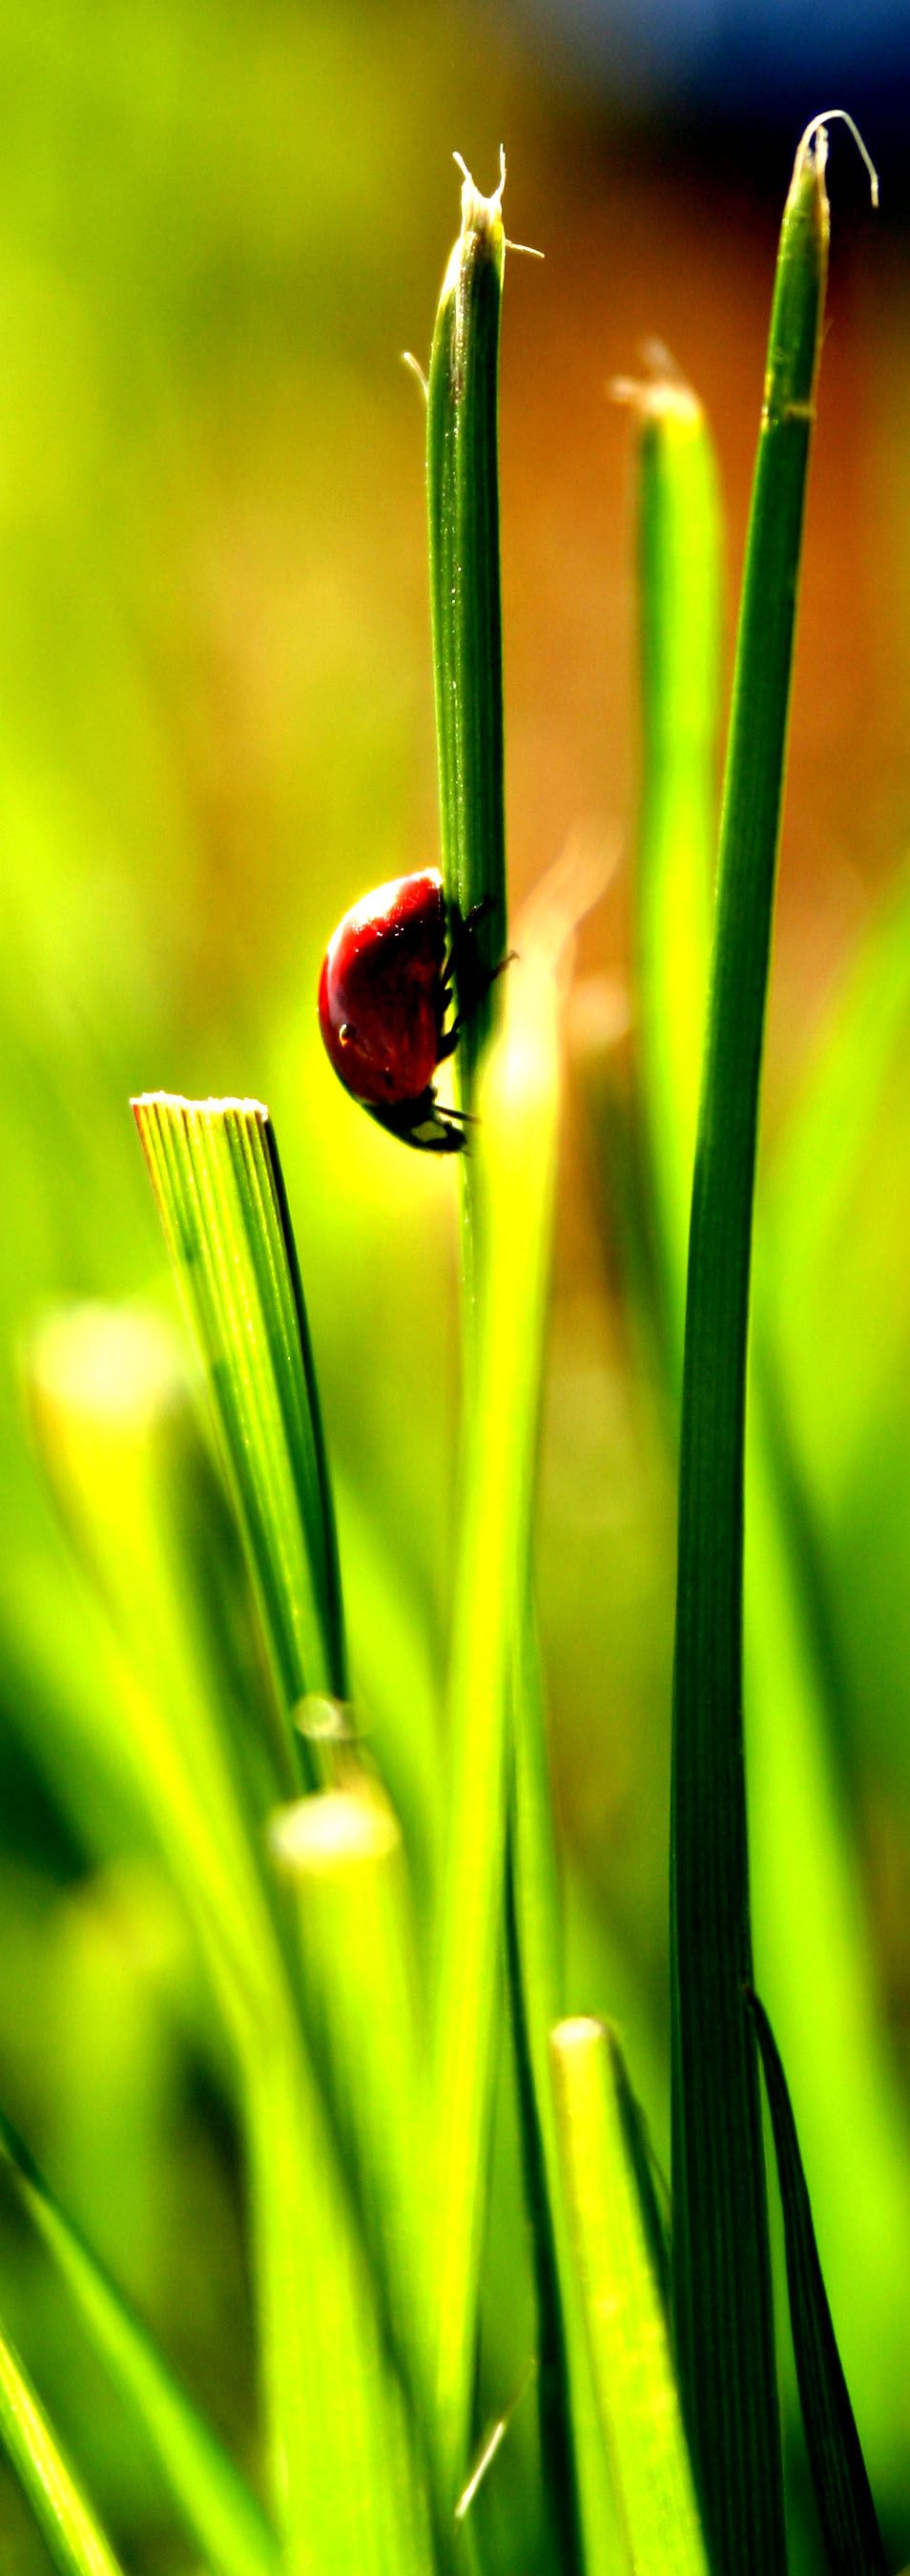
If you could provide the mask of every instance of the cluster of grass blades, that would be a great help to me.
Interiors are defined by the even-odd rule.
[[[49,1475],[104,1603],[106,1649],[143,1799],[195,1933],[231,2051],[245,2173],[264,2434],[261,2498],[246,2481],[9,2124],[0,2125],[3,2164],[120,2399],[142,2421],[187,2563],[221,2576],[440,2576],[514,2564],[490,2539],[479,2505],[525,2397],[504,2387],[501,2417],[485,2439],[476,2400],[494,2104],[504,2058],[512,2070],[532,2271],[540,2576],[790,2576],[759,2066],[763,2063],[782,2203],[795,2363],[825,2559],[838,2576],[877,2576],[887,2563],[826,2295],[782,2060],[754,1986],[743,1746],[743,1666],[770,1602],[778,1635],[799,1630],[775,1425],[774,1311],[758,1281],[762,1371],[748,1476],[764,1547],[762,1604],[743,1613],[746,1358],[759,1083],[806,483],[822,331],[828,241],[827,128],[819,119],[801,141],[782,224],[734,680],[709,974],[717,693],[717,515],[710,435],[695,396],[667,370],[632,389],[638,459],[644,776],[637,878],[640,1121],[649,1207],[653,1324],[681,1466],[671,1862],[672,2228],[616,2030],[566,1991],[531,1559],[567,973],[576,923],[597,894],[597,871],[568,854],[512,929],[519,963],[491,987],[459,1054],[473,1150],[461,1160],[463,1428],[438,1850],[426,1904],[377,1761],[351,1707],[332,1485],[297,1255],[271,1117],[257,1101],[143,1096],[134,1111],[208,1406],[204,1421],[175,1338],[152,1313],[85,1309],[48,1323],[30,1354],[30,1403]],[[501,189],[485,200],[465,176],[460,230],[443,285],[427,386],[430,553],[443,865],[448,903],[464,916],[478,904],[491,968],[507,949],[496,422],[504,240]],[[0,2335],[0,2435],[55,2563],[71,2576],[116,2576],[116,2556],[11,2345]],[[866,2155],[899,2223],[875,2050],[860,2038],[851,2068]],[[850,1916],[850,1858],[836,1818],[826,1827],[829,1987]],[[784,1968],[767,2000],[790,2045],[800,2017]],[[774,1739],[767,1734],[762,1814],[775,1810]],[[776,1682],[756,1651],[755,1722]],[[813,1664],[802,1718],[810,1745],[821,1681]],[[856,1007],[842,1020],[841,1052],[860,1045]]]

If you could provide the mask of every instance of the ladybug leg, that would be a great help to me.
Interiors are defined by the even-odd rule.
[[[447,1153],[467,1150],[467,1127],[473,1123],[465,1113],[445,1107],[437,1102],[434,1089],[430,1086],[418,1098],[388,1105],[364,1104],[375,1121],[403,1142],[420,1151]]]
[[[476,934],[479,923],[493,910],[491,898],[485,897],[469,910],[464,922],[456,921],[453,928],[450,951],[442,972],[443,1012],[448,1008],[456,987],[462,996],[462,1007],[450,1030],[440,1037],[437,1061],[441,1061],[453,1052],[462,1031],[494,983],[518,953],[510,950],[492,969],[481,962],[477,954]]]

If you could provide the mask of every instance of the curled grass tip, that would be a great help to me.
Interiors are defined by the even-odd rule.
[[[844,123],[852,137],[869,176],[871,201],[874,208],[879,207],[879,184],[878,173],[856,123],[847,110],[834,108],[819,113],[810,122],[801,138],[796,155],[793,178],[795,185],[802,178],[807,161],[813,160],[820,177],[824,172],[827,160],[829,125],[835,121]]]

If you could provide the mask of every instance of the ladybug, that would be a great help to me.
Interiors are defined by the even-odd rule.
[[[481,907],[447,940],[446,907],[441,875],[427,869],[392,880],[360,899],[343,917],[329,942],[320,977],[318,1011],[321,1033],[330,1061],[346,1089],[389,1132],[418,1149],[439,1153],[465,1150],[467,1115],[438,1103],[434,1085],[435,1070],[455,1049],[464,1018],[445,1025],[453,1000],[456,953],[463,992],[474,924]],[[474,965],[477,999],[491,979]]]

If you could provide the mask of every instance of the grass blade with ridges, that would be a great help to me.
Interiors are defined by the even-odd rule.
[[[42,2177],[29,2152],[9,2122],[0,2113],[0,2145],[35,2224],[68,2285],[93,2343],[118,2387],[139,2416],[186,2524],[212,2565],[226,2576],[280,2576],[277,2544],[244,2478],[196,2409],[131,2306]]]
[[[779,2575],[787,2566],[765,2179],[755,2043],[743,2001],[751,1964],[742,1708],[743,1489],[748,1298],[760,1068],[787,730],[803,513],[827,268],[828,226],[824,134],[812,128],[800,146],[782,225],[740,619],[722,821],[712,981],[691,1216],[682,1415],[674,1708],[671,1881],[673,2068],[674,2319],[681,2390],[708,2541],[726,2576]]]
[[[629,2570],[672,2576],[709,2576],[671,2358],[665,2308],[653,2266],[634,2165],[629,2155],[621,2090],[627,2083],[615,2038],[601,2022],[582,2017],[557,2024],[550,2042],[560,2141],[602,2425]]]
[[[886,2560],[861,2447],[837,2345],[816,2242],[811,2209],[785,2075],[768,2018],[755,1994],[749,1998],[757,2032],[773,2133],[784,2222],[790,2316],[805,2435],[816,2500],[832,2576],[887,2576]]]
[[[0,2440],[35,2517],[51,2557],[63,2576],[122,2576],[122,2572],[61,2451],[42,2406],[15,2350],[0,2330]]]
[[[335,1527],[316,1385],[297,1260],[275,1140],[267,1109],[252,1101],[192,1102],[163,1093],[136,1099],[133,1107],[171,1257],[206,1367],[223,1455],[252,1567],[268,1641],[285,1707],[290,1711],[310,1692],[345,1698],[347,1676]]]
[[[186,1598],[184,1484],[191,1424],[169,1337],[137,1315],[81,1310],[44,1330],[33,1355],[33,1401],[56,1489],[113,1614],[118,1640],[113,1686],[150,1811],[202,1947],[235,2054],[248,2185],[273,2508],[291,2576],[324,2565],[345,2576],[426,2576],[425,2517],[399,2387],[387,2356],[351,2197],[338,2167],[331,2127],[305,2050],[262,1846],[262,1820],[232,1763],[229,1738]]]

